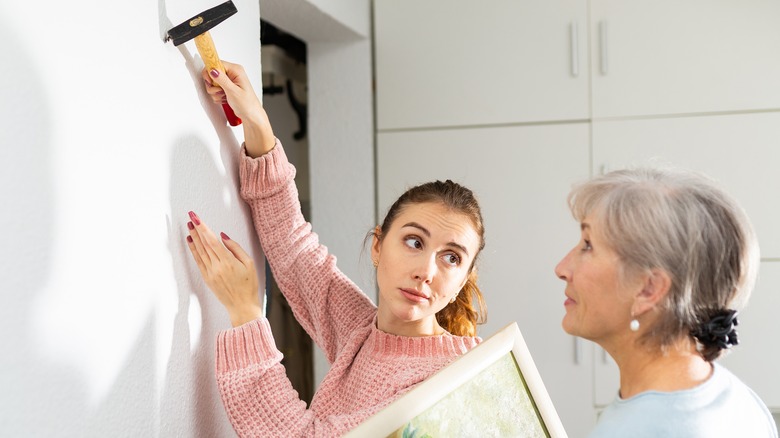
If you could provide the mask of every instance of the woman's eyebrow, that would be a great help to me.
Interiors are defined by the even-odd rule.
[[[402,227],[411,227],[419,229],[426,237],[430,237],[431,235],[429,231],[426,228],[419,224],[415,222],[410,222],[406,224]]]
[[[431,233],[427,229],[418,223],[414,222],[410,222],[406,224],[401,228],[408,227],[412,227],[420,230],[426,237],[431,238]],[[468,257],[469,253],[465,246],[460,244],[456,242],[448,242],[445,246],[450,246],[455,248],[463,252]]]

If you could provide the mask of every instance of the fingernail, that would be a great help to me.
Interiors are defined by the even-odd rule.
[[[215,69],[213,69],[210,71],[210,75],[214,78],[217,78],[219,75],[219,71]]]
[[[192,237],[188,235],[187,237],[186,235],[186,239],[188,243],[193,243],[193,241]]]
[[[189,213],[188,213],[194,225],[200,225],[201,223],[200,219],[199,218],[193,211],[189,211]]]
[[[193,230],[194,228],[194,226],[192,222],[188,222],[187,225],[190,230]]]
[[[221,232],[220,235],[223,240],[231,240],[228,235],[227,235],[223,232]]]

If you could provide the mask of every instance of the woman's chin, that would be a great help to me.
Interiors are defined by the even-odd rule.
[[[561,325],[563,330],[568,334],[574,336],[578,336],[578,334],[574,325],[570,323],[570,322],[565,315],[562,321]]]
[[[399,309],[392,313],[397,321],[403,323],[408,323],[413,322],[420,318],[420,315],[415,310],[411,309]]]

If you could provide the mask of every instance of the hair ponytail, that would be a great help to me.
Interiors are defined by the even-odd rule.
[[[457,336],[476,336],[477,332],[476,325],[485,323],[487,315],[487,309],[481,292],[477,285],[477,271],[473,267],[463,287],[456,296],[455,301],[449,304],[436,314],[439,325],[450,333]]]

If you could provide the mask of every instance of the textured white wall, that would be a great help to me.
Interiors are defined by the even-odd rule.
[[[195,210],[209,224],[245,244],[261,262],[261,254],[236,187],[235,163],[242,132],[226,125],[221,110],[205,98],[199,74],[202,64],[192,42],[178,48],[161,41],[166,29],[219,2],[173,0],[96,2],[89,0],[21,2],[0,1],[0,38],[4,43],[4,60],[0,73],[3,89],[0,101],[0,337],[0,427],[4,436],[46,437],[133,436],[232,436],[213,378],[215,332],[230,325],[225,312],[202,283],[185,245],[187,210]],[[236,0],[239,12],[211,32],[223,59],[242,60],[260,87],[258,2]]]

